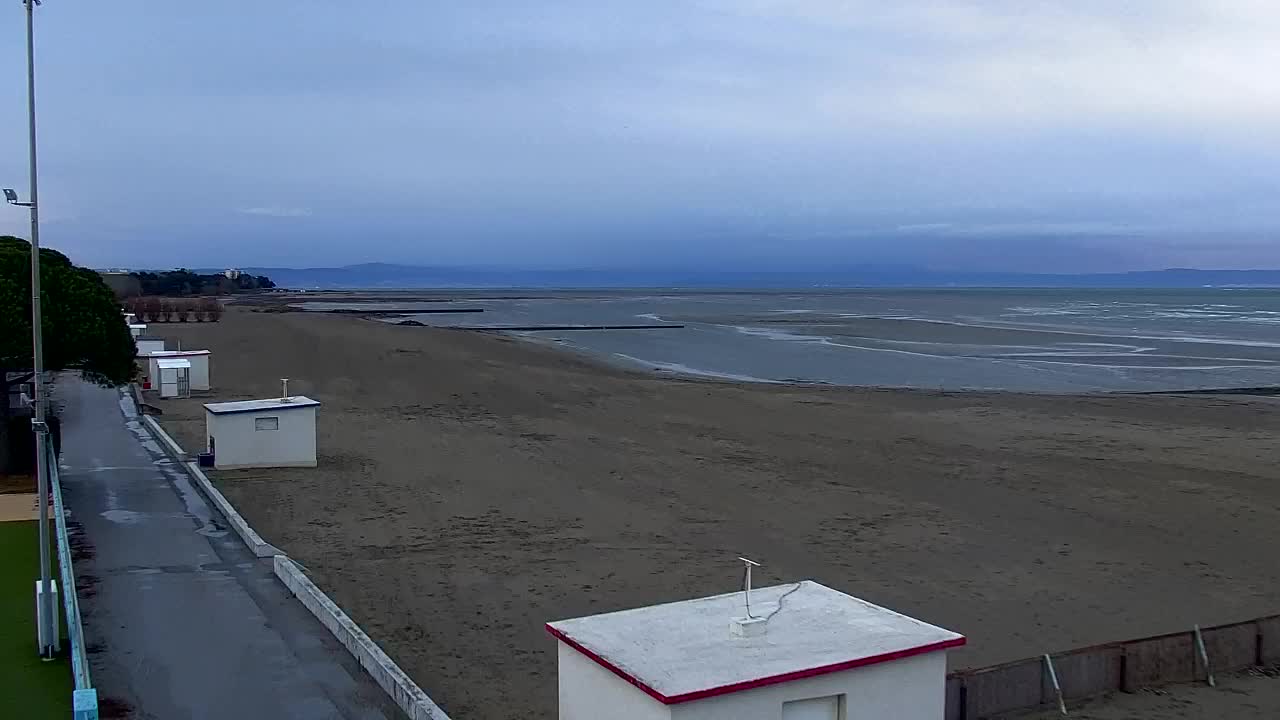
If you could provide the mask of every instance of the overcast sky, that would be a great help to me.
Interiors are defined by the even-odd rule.
[[[909,262],[936,268],[1064,271],[1168,267],[1280,267],[1280,4],[1273,0],[646,0],[466,0],[299,0],[192,2],[47,0],[37,13],[44,240],[83,263],[101,266],[326,265],[372,261],[558,267],[694,266],[803,267]],[[16,1],[0,9],[0,184],[27,190],[22,7]],[[0,233],[28,234],[24,213],[0,210]]]

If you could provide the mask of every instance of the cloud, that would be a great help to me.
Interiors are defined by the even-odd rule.
[[[1118,236],[1133,236],[1158,230],[1159,228],[1103,222],[1029,222],[1007,223],[977,223],[969,224],[944,222],[940,223],[924,223],[896,226],[896,232],[910,234],[965,237],[1046,236],[1084,236],[1095,237]]]
[[[1052,246],[1102,238],[1151,250],[1107,255],[1107,262],[1160,263],[1172,246],[1160,238],[1195,231],[1250,264],[1280,223],[1280,85],[1270,77],[1280,64],[1280,3],[1268,0],[695,0],[438,3],[383,0],[374,12],[352,14],[341,0],[280,0],[260,6],[246,25],[240,3],[160,4],[119,0],[110,4],[42,5],[40,26],[42,194],[75,209],[75,221],[49,226],[48,241],[106,264],[197,261],[179,256],[201,247],[208,265],[377,261],[626,265],[658,256],[677,264],[715,262],[758,237],[753,254],[819,264],[870,257],[878,238],[925,237],[911,252],[922,255],[990,236],[1003,243],[981,260],[997,266],[1014,247],[1050,255]],[[0,128],[25,126],[25,88],[0,83]],[[0,151],[0,179],[26,177],[24,153]],[[23,48],[0,43],[0,66],[22,66]],[[20,215],[0,225],[22,231]]]
[[[1119,123],[1160,128],[1206,128],[1220,132],[1223,124],[1264,129],[1280,120],[1280,90],[1270,70],[1280,64],[1280,46],[1273,41],[1280,28],[1280,4],[1255,0],[1201,0],[1110,2],[1091,0],[958,2],[954,0],[912,0],[890,3],[867,0],[704,0],[703,5],[736,19],[757,49],[784,53],[793,121],[778,118],[783,127],[794,123],[795,107],[807,108],[813,125],[859,127],[890,122],[984,126],[1102,127]],[[768,78],[769,70],[754,68],[757,77]]]
[[[237,210],[238,213],[246,215],[260,216],[280,218],[292,218],[309,217],[313,214],[309,208],[293,207],[285,207],[272,206],[268,207],[260,207],[246,208]]]

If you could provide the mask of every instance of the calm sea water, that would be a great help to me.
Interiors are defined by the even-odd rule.
[[[936,289],[805,292],[542,292],[500,295],[455,293],[454,304],[486,309],[482,315],[415,315],[418,321],[439,326],[580,325],[647,323],[683,324],[683,329],[539,332],[526,334],[628,365],[665,372],[757,381],[797,381],[855,385],[957,389],[1001,389],[1044,392],[1131,391],[1280,385],[1280,291],[1243,289],[1131,290]]]

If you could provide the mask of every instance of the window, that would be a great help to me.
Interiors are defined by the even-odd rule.
[[[841,720],[844,716],[842,710],[844,696],[840,695],[785,702],[782,707],[782,720]]]
[[[261,417],[255,418],[255,431],[274,431],[278,430],[279,424],[278,422],[279,418],[275,416],[270,417]]]

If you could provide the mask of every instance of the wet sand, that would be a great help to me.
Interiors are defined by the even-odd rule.
[[[214,472],[215,481],[261,534],[307,566],[318,581],[451,715],[480,720],[556,717],[555,644],[542,627],[549,620],[730,591],[740,582],[737,554],[763,562],[757,584],[809,578],[968,635],[970,645],[952,655],[952,667],[979,666],[1059,649],[1253,618],[1280,610],[1280,569],[1273,552],[1280,535],[1280,488],[1274,463],[1280,446],[1280,407],[1273,398],[1208,396],[1065,396],[870,390],[673,380],[601,366],[588,359],[505,337],[389,324],[336,315],[274,314],[233,307],[219,324],[157,325],[154,332],[212,352],[211,376],[218,400],[275,396],[285,376],[294,392],[319,399],[319,469]],[[190,451],[203,446],[202,400],[160,401],[164,423]]]

